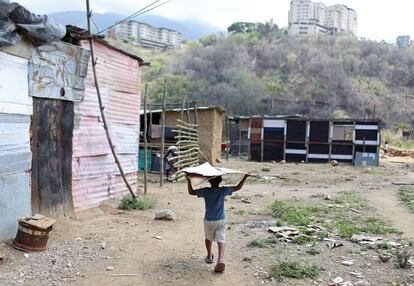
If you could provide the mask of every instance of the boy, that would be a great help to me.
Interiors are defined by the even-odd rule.
[[[234,192],[239,191],[243,186],[247,178],[251,174],[246,174],[237,186],[229,187],[218,187],[222,181],[221,176],[212,178],[209,181],[211,187],[194,190],[192,187],[191,181],[189,176],[187,176],[188,188],[188,193],[191,195],[196,195],[204,198],[205,202],[204,230],[205,234],[205,243],[207,254],[205,261],[206,263],[210,264],[214,262],[214,257],[212,253],[212,241],[216,241],[218,246],[218,258],[217,263],[214,269],[215,272],[222,272],[225,270],[224,255],[224,251],[226,228],[226,223],[224,211],[224,202],[225,196],[229,196]]]

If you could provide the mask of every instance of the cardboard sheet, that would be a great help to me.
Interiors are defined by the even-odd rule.
[[[191,179],[193,184],[198,185],[202,183],[211,178],[225,175],[236,174],[247,174],[246,172],[225,168],[215,167],[211,166],[208,162],[203,164],[196,167],[191,167],[183,169],[185,173],[193,175]]]

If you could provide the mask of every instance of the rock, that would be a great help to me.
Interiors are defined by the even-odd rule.
[[[284,164],[286,163],[286,160],[283,160],[279,163]]]
[[[24,256],[27,258],[31,257],[30,256],[30,254],[28,253],[24,253]]]
[[[378,241],[382,240],[384,238],[382,237],[372,237],[361,235],[354,234],[351,238],[351,241],[354,242],[361,244],[374,244]]]
[[[337,277],[332,281],[336,284],[338,284],[343,282],[345,280],[341,277]]]
[[[76,237],[75,240],[78,241],[82,241],[82,238],[78,237]]]
[[[330,161],[331,165],[334,166],[338,166],[339,165],[338,161],[334,160]]]
[[[163,209],[163,210],[156,211],[154,219],[157,220],[163,220],[174,221],[177,219],[177,215],[176,214],[173,210],[167,209]]]
[[[241,202],[249,204],[251,204],[251,201],[247,198],[243,198],[242,197]]]
[[[106,271],[110,271],[114,270],[114,267],[112,266],[108,266],[107,268],[106,266]]]
[[[341,261],[341,264],[347,266],[351,266],[355,263],[353,261],[349,260],[348,260]]]
[[[370,286],[370,283],[364,280],[361,280],[356,282],[355,281],[354,286]]]
[[[263,172],[270,172],[270,168],[266,167],[264,167],[260,170]]]
[[[105,249],[106,247],[106,242],[101,243],[101,247],[100,245],[101,249]]]
[[[353,286],[353,283],[349,281],[347,281],[343,283],[342,282],[341,286]]]
[[[155,236],[152,238],[158,239],[156,240],[161,240],[163,238],[160,236]]]
[[[221,160],[218,158],[216,158],[216,163],[221,163]]]
[[[0,265],[6,263],[8,259],[8,257],[4,254],[0,253]]]
[[[324,197],[324,200],[332,200],[332,197],[329,195],[328,195]]]

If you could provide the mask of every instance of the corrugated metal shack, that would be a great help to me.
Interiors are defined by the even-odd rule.
[[[331,160],[336,160],[342,162],[354,163],[358,165],[378,165],[380,141],[380,122],[377,120],[358,120],[350,119],[330,120],[310,119],[284,116],[280,117],[271,117],[264,116],[250,118],[249,138],[250,142],[249,149],[249,159],[255,161],[279,161],[284,160],[288,162],[327,162]]]
[[[105,42],[98,39],[94,41],[95,53],[97,57],[97,73],[106,115],[111,135],[122,165],[129,181],[132,186],[136,186],[137,182],[140,117],[141,65],[144,61],[140,58],[117,49],[109,45]],[[115,164],[107,141],[101,118],[91,66],[89,64],[83,101],[75,104],[74,114],[75,118],[73,144],[73,159],[72,163],[73,171],[73,201],[75,210],[81,210],[97,206],[102,202],[106,200],[120,197],[127,192],[126,188]],[[83,48],[88,49],[88,44],[85,40],[80,43]]]
[[[60,216],[72,212],[71,183],[71,163],[73,119],[73,101],[80,100],[83,93],[83,79],[86,75],[89,52],[76,46],[59,41],[65,34],[66,28],[45,16],[39,16],[31,13],[16,3],[1,1],[0,7],[0,142],[0,238],[8,238],[14,235],[16,231],[18,218],[40,212],[47,215]]]
[[[221,151],[220,147],[222,142],[222,128],[223,114],[225,111],[219,107],[212,106],[210,107],[197,107],[198,126],[199,134],[199,147],[201,151],[207,158],[210,163],[214,164],[221,157]],[[152,151],[153,155],[160,152],[161,132],[161,120],[162,110],[153,110],[147,114],[148,118],[148,123],[149,147]],[[171,131],[178,128],[176,126],[178,119],[181,119],[181,108],[166,110],[165,116],[166,120],[166,148],[172,145],[175,145],[176,139],[174,138],[177,134]],[[187,116],[190,123],[195,123],[195,119],[194,108],[189,108],[189,112],[185,111],[184,121],[187,121]],[[154,169],[159,165],[153,162],[152,166],[153,171],[160,171]],[[200,159],[202,162],[207,160],[201,155]],[[141,122],[143,122],[143,111],[141,111]],[[153,159],[157,160],[157,156],[153,156]]]

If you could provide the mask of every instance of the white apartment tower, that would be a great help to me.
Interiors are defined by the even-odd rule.
[[[289,35],[296,36],[308,36],[324,34],[333,34],[355,36],[357,27],[357,13],[352,9],[344,5],[338,5],[326,6],[325,4],[318,2],[313,2],[310,0],[292,0],[291,2],[289,14]]]
[[[149,48],[159,48],[163,49],[168,48],[178,48],[181,44],[181,34],[175,30],[164,28],[160,28],[154,27],[148,24],[132,20],[130,21],[124,22],[114,27],[107,32],[108,36],[113,38],[118,41],[127,41],[135,45],[144,47]]]

